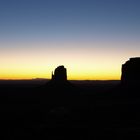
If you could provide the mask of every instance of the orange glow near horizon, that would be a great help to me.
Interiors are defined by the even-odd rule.
[[[132,49],[128,49],[128,45],[133,45],[131,44],[121,44],[123,46],[126,45],[128,50],[122,47],[122,50],[117,49],[117,45],[121,46],[120,44],[106,43],[76,43],[72,43],[44,44],[38,43],[40,44],[26,44],[26,49],[23,47],[25,44],[17,44],[17,46],[12,49],[9,46],[9,50],[1,50],[0,55],[0,79],[27,79],[40,78],[44,78],[51,79],[51,73],[56,67],[60,65],[64,65],[67,69],[68,75],[68,80],[119,80],[121,75],[121,65],[131,57],[140,56],[140,51]],[[140,44],[135,44],[136,48]],[[40,48],[37,46],[41,46]]]

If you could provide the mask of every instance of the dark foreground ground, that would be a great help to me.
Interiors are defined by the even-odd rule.
[[[130,138],[135,139],[135,137],[140,135],[140,97],[139,88],[121,87],[119,81],[89,81],[79,82],[71,81],[72,84],[63,86],[59,86],[46,84],[41,81],[40,83],[36,82],[23,81],[11,82],[12,81],[6,82],[0,81],[0,128],[1,126],[0,136],[4,136],[10,138],[25,138],[30,137],[32,138],[54,140],[53,139],[59,140],[63,139],[67,140],[78,139],[76,140],[101,139],[125,139]]]

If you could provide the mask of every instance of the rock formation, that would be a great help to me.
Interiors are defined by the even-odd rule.
[[[62,65],[63,66],[59,66],[55,69],[54,74],[52,71],[52,81],[62,83],[62,82],[66,82],[67,80],[67,72],[66,68]]]
[[[136,57],[134,58],[130,58],[126,63],[122,65],[122,69],[121,82],[123,85],[138,85],[140,82],[140,57]]]

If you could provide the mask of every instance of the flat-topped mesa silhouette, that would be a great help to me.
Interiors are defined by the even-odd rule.
[[[62,65],[60,66],[58,66],[55,70],[53,75],[53,71],[52,74],[52,81],[62,83],[67,81],[67,72],[66,68]]]
[[[62,65],[58,66],[52,73],[52,79],[48,82],[47,82],[45,86],[46,88],[47,86],[48,90],[52,91],[50,92],[55,91],[54,93],[58,93],[59,91],[59,95],[66,92],[68,94],[69,91],[70,93],[76,90],[77,90],[77,88],[67,80],[67,69]]]
[[[122,65],[122,70],[121,81],[122,85],[126,85],[126,86],[130,85],[134,85],[132,86],[140,84],[140,57],[136,57],[134,58],[130,58],[126,63]]]

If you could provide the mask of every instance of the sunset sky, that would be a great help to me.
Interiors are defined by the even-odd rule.
[[[140,56],[140,0],[0,0],[0,79],[20,79],[43,78],[50,78],[52,70],[53,70],[59,65],[63,65],[67,68],[68,74],[68,79],[87,80],[111,80],[120,79],[121,71],[121,65],[131,57],[136,57]]]

